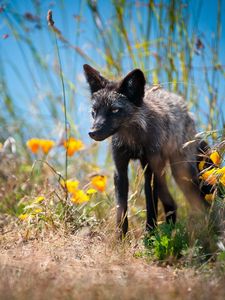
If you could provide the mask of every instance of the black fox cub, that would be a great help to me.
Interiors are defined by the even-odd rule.
[[[128,189],[128,164],[131,159],[139,159],[144,170],[146,203],[147,207],[147,229],[152,229],[156,226],[157,218],[157,201],[159,197],[163,204],[167,221],[175,223],[177,207],[167,187],[165,175],[165,166],[169,162],[175,180],[194,209],[202,209],[205,205],[200,191],[198,179],[197,158],[198,153],[202,151],[202,141],[198,140],[192,143],[186,143],[193,140],[196,133],[194,120],[188,111],[184,100],[179,96],[160,88],[152,88],[147,85],[142,71],[136,68],[120,81],[116,82],[110,81],[100,75],[98,71],[85,64],[84,69],[85,75],[90,87],[92,98],[92,114],[94,121],[93,126],[89,134],[92,139],[100,142],[112,135],[112,151],[115,164],[115,173],[114,178],[117,203],[117,226],[120,236],[128,231],[127,209]],[[151,179],[154,174],[153,190],[151,184]],[[204,142],[203,148],[208,146]],[[183,147],[185,143],[189,145]]]

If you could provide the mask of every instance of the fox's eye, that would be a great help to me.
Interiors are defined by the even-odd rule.
[[[117,113],[119,110],[120,109],[112,109],[112,113]]]

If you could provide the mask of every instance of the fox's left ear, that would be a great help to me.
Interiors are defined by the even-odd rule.
[[[138,106],[142,105],[144,94],[144,90],[146,81],[143,73],[140,69],[136,69],[127,74],[127,75],[121,82],[119,86],[118,92],[126,96],[133,103]]]

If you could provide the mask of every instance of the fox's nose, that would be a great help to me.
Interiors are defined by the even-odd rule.
[[[89,135],[92,139],[95,139],[97,135],[97,131],[91,131],[90,130]]]

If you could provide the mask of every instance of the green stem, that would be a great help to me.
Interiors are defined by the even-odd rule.
[[[55,40],[57,52],[58,59],[59,65],[60,76],[62,87],[63,93],[63,97],[64,115],[64,124],[65,128],[66,146],[65,164],[65,181],[67,181],[68,175],[68,150],[68,139],[67,122],[67,110],[65,92],[65,88],[63,76],[62,69],[61,57],[60,56],[58,44],[56,33],[55,34]],[[66,188],[66,201],[68,198],[68,192]]]

